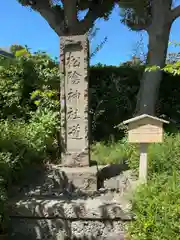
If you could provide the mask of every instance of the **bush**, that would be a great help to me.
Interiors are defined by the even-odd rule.
[[[134,65],[126,65],[117,67],[113,66],[106,66],[98,65],[90,68],[90,77],[89,81],[90,89],[90,113],[92,128],[92,141],[109,141],[113,136],[116,141],[124,137],[124,132],[114,127],[124,120],[126,120],[132,116],[134,112],[136,103],[136,95],[138,91],[140,81],[144,66]],[[173,76],[172,73],[165,73],[164,71],[159,93],[159,97],[156,108],[156,115],[167,119],[171,121],[171,124],[165,126],[165,130],[177,132],[179,130],[180,108],[180,97],[179,93],[180,85],[179,76]]]
[[[0,105],[1,109],[0,118],[0,152],[5,154],[3,160],[5,166],[7,166],[7,160],[13,164],[13,172],[22,169],[24,165],[34,162],[39,163],[50,157],[50,154],[54,153],[54,147],[57,151],[57,146],[56,133],[60,124],[59,125],[58,109],[59,105],[57,104],[60,75],[58,66],[56,61],[52,60],[48,55],[42,52],[38,52],[33,54],[21,54],[17,57],[12,59],[4,59],[0,58],[0,81]]]
[[[0,105],[1,109],[0,116],[0,184],[0,233],[4,231],[7,224],[7,214],[6,210],[7,196],[8,189],[15,180],[19,180],[23,174],[25,169],[34,164],[41,164],[45,161],[51,160],[57,157],[58,149],[56,136],[60,126],[58,112],[59,102],[57,102],[60,77],[58,64],[44,53],[39,52],[32,55],[28,54],[19,55],[19,57],[12,59],[4,59],[0,58]]]
[[[135,145],[132,145],[128,143],[127,138],[123,138],[123,139],[118,141],[118,142],[107,143],[99,142],[91,146],[91,157],[92,159],[97,161],[100,165],[112,164],[117,163],[121,163],[122,160],[126,160],[131,161],[131,158],[133,159],[132,161],[137,160],[138,156],[138,153]]]
[[[11,184],[20,179],[24,172],[24,170],[33,164],[41,164],[53,158],[53,153],[57,152],[58,147],[54,136],[58,128],[57,116],[56,112],[39,109],[33,115],[30,122],[26,123],[22,121],[18,121],[2,120],[0,122],[0,233],[6,231],[7,222],[8,220],[7,205],[7,194],[8,190],[11,186]]]
[[[8,220],[7,207],[7,192],[6,188],[9,176],[9,175],[12,165],[11,153],[7,152],[0,152],[0,234],[8,232],[7,231],[7,224]]]
[[[136,100],[136,95],[138,91],[139,83],[140,75],[141,77],[143,67],[135,66],[136,67],[122,66],[118,67],[112,66],[106,66],[98,65],[90,68],[90,77],[89,81],[90,93],[90,117],[92,129],[92,141],[109,141],[112,135],[115,140],[119,139],[124,136],[123,131],[120,131],[113,127],[117,125],[122,121],[127,119],[131,117],[133,112],[135,108]]]
[[[132,222],[128,228],[129,232],[130,239],[135,240],[169,240],[171,239],[176,240],[180,240],[180,176],[178,171],[175,171],[171,177],[165,174],[157,175],[154,176],[151,181],[149,181],[148,185],[139,187],[135,193],[133,201],[133,210],[136,216],[136,221]]]
[[[52,150],[56,151],[57,147],[54,136],[57,130],[57,117],[56,113],[44,111],[39,111],[34,114],[30,122],[31,123],[27,123],[13,120],[15,121],[2,120],[0,123],[0,141],[1,163],[1,169],[7,168],[12,170],[2,177],[5,179],[12,174],[11,178],[17,178],[21,170],[26,166],[34,163],[39,164],[52,157],[48,151]],[[3,171],[3,174],[7,171]]]
[[[148,150],[148,173],[149,179],[155,173],[159,174],[164,173],[171,175],[174,170],[180,171],[180,133],[174,134],[169,134],[165,134],[164,142],[160,143],[150,144]],[[91,150],[91,159],[98,161],[99,164],[118,163],[123,159],[127,159],[131,169],[138,169],[139,165],[139,145],[135,144],[129,144],[126,137],[121,140],[117,142],[111,143],[106,143],[100,142],[92,145]]]
[[[59,67],[56,61],[53,61],[46,53],[38,52],[32,55],[22,56],[12,59],[6,59],[2,60],[0,57],[0,108],[1,106],[0,118],[3,119],[21,118],[22,119],[27,120],[31,117],[30,114],[31,111],[36,111],[37,107],[33,100],[31,96],[34,91],[52,91],[56,93],[56,99],[58,94],[60,77]]]
[[[166,133],[164,138],[164,142],[162,143],[149,144],[148,155],[148,175],[150,179],[154,173],[158,174],[165,173],[169,175],[171,175],[174,170],[179,171],[180,169],[180,150],[179,152],[180,146],[180,133],[174,134],[168,134]],[[133,169],[137,169],[139,165],[139,157],[131,157],[129,163],[130,167]],[[138,150],[138,146],[137,145],[136,150]]]
[[[4,234],[7,233],[8,218],[7,205],[7,192],[5,188],[3,182],[2,184],[2,179],[0,179],[0,234]]]

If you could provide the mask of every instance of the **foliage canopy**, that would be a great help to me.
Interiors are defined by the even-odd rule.
[[[40,13],[42,17],[44,17],[55,32],[60,36],[64,35],[85,34],[93,27],[95,22],[98,18],[102,18],[107,19],[112,11],[117,0],[94,0],[92,1],[86,0],[32,0],[18,0],[23,6],[27,6]],[[85,15],[82,19],[81,15],[82,11]]]

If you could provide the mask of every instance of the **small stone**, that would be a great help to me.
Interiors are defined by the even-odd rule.
[[[100,188],[99,191],[101,193],[103,193],[107,190],[104,188]]]

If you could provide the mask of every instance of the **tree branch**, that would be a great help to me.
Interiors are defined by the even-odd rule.
[[[64,1],[63,1],[65,17],[65,21],[66,25],[68,31],[73,33],[73,28],[77,28],[76,27],[78,23],[77,14],[77,0],[66,0]]]
[[[39,12],[42,17],[46,20],[52,29],[56,32],[58,36],[61,36],[63,34],[64,30],[64,10],[59,6],[55,6],[51,5],[51,1],[49,0],[19,0],[21,4],[25,6],[29,6],[35,11]]]
[[[103,0],[105,1],[93,1],[90,3],[89,10],[84,19],[79,23],[79,27],[80,27],[82,33],[85,34],[91,28],[92,28],[95,22],[98,18],[102,17],[108,12],[107,9],[107,1]],[[108,1],[109,6],[112,6],[109,9],[113,8],[115,1],[112,1],[108,0],[109,2]]]
[[[90,9],[89,10],[84,19],[85,20],[83,20],[79,23],[79,27],[81,30],[82,34],[85,34],[88,30],[89,32],[89,29],[93,27],[93,25],[98,17],[99,17],[97,13],[94,12],[95,8],[97,12],[97,8],[94,7]]]
[[[172,22],[177,19],[180,15],[180,5],[171,10],[171,20]]]
[[[145,24],[134,24],[136,25],[131,25],[130,27],[132,31],[141,31],[149,29],[147,28],[149,27]]]
[[[130,21],[132,20],[125,19],[121,21],[123,22],[121,23],[123,23],[129,27],[132,31],[141,31],[145,30],[148,31],[149,24],[145,22],[141,22],[137,23]]]

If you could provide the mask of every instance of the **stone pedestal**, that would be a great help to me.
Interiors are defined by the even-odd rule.
[[[64,77],[61,81],[61,136],[63,152],[62,151],[62,166],[75,167],[89,166],[89,136],[88,101],[88,81],[89,45],[87,37],[88,36],[82,35],[79,36],[61,37],[60,52],[60,63],[61,71],[64,75]]]
[[[122,239],[125,229],[125,223],[134,219],[131,209],[131,204],[129,200],[131,185],[136,181],[131,179],[131,172],[127,171],[115,176],[114,169],[101,166],[99,170],[102,174],[105,181],[104,188],[96,190],[96,180],[97,176],[95,167],[80,167],[73,168],[63,167],[55,165],[51,165],[46,167],[46,172],[40,174],[40,169],[30,175],[35,182],[29,180],[29,184],[26,182],[21,182],[22,186],[19,186],[10,196],[8,204],[10,220],[9,239],[16,240],[35,240],[42,240],[85,239],[90,240],[95,239],[99,240],[114,239]],[[117,185],[119,179],[119,189],[114,189]]]

